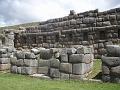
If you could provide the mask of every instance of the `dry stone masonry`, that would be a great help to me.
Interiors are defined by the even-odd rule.
[[[14,73],[29,75],[36,74],[43,74],[43,75],[51,77],[53,79],[67,79],[65,80],[74,79],[82,79],[87,77],[92,70],[93,65],[93,61],[94,57],[92,47],[88,47],[82,46],[78,48],[56,48],[44,49],[46,48],[33,49],[30,51],[16,51],[14,55],[14,56],[11,57],[11,72]]]
[[[120,46],[118,45],[107,45],[107,55],[106,56],[102,56],[102,80],[105,82],[115,82],[120,83]]]
[[[66,47],[68,48],[74,45],[82,45],[86,46],[93,45],[94,47],[94,54],[95,58],[101,58],[101,54],[102,55],[106,54],[106,48],[105,50],[106,45],[113,44],[118,44],[120,41],[120,8],[116,8],[114,9],[108,10],[103,12],[99,12],[96,8],[96,10],[87,11],[82,13],[77,13],[77,14],[72,10],[71,10],[69,15],[61,18],[49,19],[51,20],[44,21],[39,23],[39,26],[32,27],[28,27],[22,30],[20,33],[16,32],[15,35],[15,47],[20,49],[21,48],[43,47],[48,48],[57,48]]]

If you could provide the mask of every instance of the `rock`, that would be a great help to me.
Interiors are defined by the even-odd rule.
[[[10,58],[10,62],[12,65],[16,65],[17,61],[17,58],[16,57],[12,57]]]
[[[21,67],[17,67],[17,73],[20,74],[21,74],[22,70],[21,71],[22,68]]]
[[[36,57],[34,53],[26,52],[25,55],[25,59],[35,59]]]
[[[18,59],[16,63],[16,66],[23,66],[24,64],[24,60],[22,59]]]
[[[120,57],[110,57],[102,56],[101,61],[102,59],[102,62],[109,66],[111,66],[111,67],[120,65]]]
[[[87,68],[85,63],[80,63],[78,64],[73,64],[73,74],[78,75],[82,75],[86,73],[87,72]]]
[[[50,60],[50,67],[55,68],[59,68],[60,64],[60,63],[59,59],[54,59],[54,58]]]
[[[22,67],[21,69],[21,71],[22,69],[21,74],[29,75],[38,73],[37,72],[37,68],[35,67]]]
[[[17,59],[25,59],[25,53],[21,51],[19,51],[14,54],[16,55]]]
[[[1,49],[0,50],[0,54],[6,54],[7,53],[7,49],[3,48]]]
[[[40,53],[40,58],[42,59],[46,59],[47,60],[52,58],[53,52],[52,53],[50,49],[44,49],[46,50],[41,50]]]
[[[50,77],[55,78],[60,78],[60,74],[59,69],[51,68],[50,69]]]
[[[87,47],[81,46],[82,47],[78,47],[77,50],[77,54],[88,54],[92,53],[92,49]]]
[[[103,82],[110,82],[110,78],[111,79],[109,75],[102,75],[102,78]]]
[[[38,60],[34,60],[24,59],[24,66],[31,67],[38,67]]]
[[[13,73],[17,73],[17,66],[11,66],[11,72]]]
[[[102,74],[105,75],[109,75],[110,74],[110,70],[108,66],[104,64],[102,64]]]
[[[50,60],[44,60],[40,59],[38,62],[38,66],[40,67],[44,67],[45,66],[50,67]]]
[[[69,80],[70,75],[65,73],[60,73],[60,79],[67,80]]]
[[[66,54],[62,54],[60,55],[61,59],[61,62],[66,62],[67,64],[68,60],[68,55]]]
[[[0,58],[0,64],[10,64],[10,59],[8,58]]]
[[[120,66],[115,66],[117,67],[112,67],[111,69],[111,73],[112,75],[116,75],[119,76],[120,74]]]
[[[92,54],[85,54],[87,55],[81,54],[73,54],[69,56],[69,62],[72,63],[91,63],[89,62],[93,61],[91,55]]]
[[[68,74],[72,73],[72,64],[68,63],[61,63],[60,66],[60,72],[68,73]]]
[[[39,74],[43,74],[48,75],[49,73],[49,68],[47,67],[38,67],[37,73]]]

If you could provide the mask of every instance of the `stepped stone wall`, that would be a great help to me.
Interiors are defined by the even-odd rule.
[[[107,55],[106,56],[102,56],[102,80],[105,82],[115,82],[120,83],[120,46],[116,45],[107,45]]]
[[[44,49],[46,48],[33,49],[30,51],[17,51],[11,59],[11,72],[14,73],[29,75],[36,74],[42,74],[46,76],[48,76],[53,79],[67,79],[65,80],[74,79],[81,79],[85,78],[91,73],[93,65],[93,61],[94,57],[92,50],[92,49],[93,48],[89,47],[82,46],[78,48],[56,48]]]
[[[100,58],[102,54],[103,55],[106,54],[106,48],[105,50],[106,45],[112,44],[116,44],[120,43],[120,8],[116,8],[114,9],[108,10],[103,12],[99,12],[96,8],[96,10],[87,11],[82,13],[77,13],[77,14],[72,10],[71,10],[69,15],[61,18],[49,19],[51,20],[44,21],[39,23],[39,26],[33,27],[29,27],[25,28],[18,33],[17,31],[15,34],[15,38],[14,43],[15,41],[15,47],[20,49],[21,48],[25,48],[23,49],[35,47],[55,48],[59,48],[70,47],[74,45],[82,45],[86,46],[93,45],[94,47],[94,54],[95,58]]]

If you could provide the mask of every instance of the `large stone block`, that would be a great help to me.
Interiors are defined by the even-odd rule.
[[[0,48],[0,54],[6,54],[7,53],[7,49],[6,48],[2,48],[1,50]]]
[[[20,74],[21,74],[22,71],[22,67],[17,67],[17,73]]]
[[[110,73],[110,69],[107,65],[103,64],[102,65],[102,74],[105,75],[109,75]]]
[[[92,49],[90,47],[80,46],[82,47],[78,47],[77,50],[77,54],[88,54],[92,53]]]
[[[12,73],[17,73],[17,66],[11,66],[11,69],[10,69]]]
[[[50,60],[44,60],[40,59],[38,62],[38,66],[40,67],[44,67],[45,66],[50,67]]]
[[[69,73],[69,74],[72,73],[72,64],[68,63],[61,63],[60,66],[60,72]]]
[[[10,58],[0,58],[0,64],[10,64]]]
[[[37,72],[37,68],[35,67],[22,67],[21,70],[21,74],[29,75],[34,74],[38,73]]]
[[[86,78],[87,75],[86,74],[82,75],[80,75],[70,74],[70,79],[75,80],[81,80],[85,78]]]
[[[9,64],[0,64],[0,70],[9,70],[11,65]]]
[[[17,61],[17,58],[16,57],[12,57],[10,58],[10,62],[12,65],[16,65]]]
[[[79,63],[77,64],[73,64],[73,72],[71,73],[78,75],[82,75],[86,73],[87,72],[87,68],[88,68],[85,63]]]
[[[51,68],[50,69],[50,77],[55,78],[60,78],[60,73],[59,69]]]
[[[24,66],[31,67],[37,67],[38,65],[38,60],[34,60],[36,59],[32,60],[33,59],[29,60],[30,59],[24,59]]]
[[[107,64],[106,65],[110,66],[114,67],[112,66],[116,66],[120,65],[120,57],[110,57],[102,56],[102,58],[101,58],[103,63]]]
[[[25,59],[25,52],[19,51],[15,53],[15,54],[18,60],[19,59]]]
[[[47,59],[47,60],[52,58],[53,54],[53,52],[49,49],[44,49],[46,50],[41,50],[40,53],[40,58],[43,59]]]
[[[61,54],[60,56],[61,58],[61,62],[68,62],[68,54]]]
[[[47,67],[38,67],[37,73],[40,74],[50,75],[49,74],[49,68]]]
[[[0,58],[9,58],[10,57],[8,53],[4,54],[0,54]]]
[[[106,48],[108,56],[116,57],[120,57],[120,46],[118,45],[107,45]]]
[[[35,54],[30,52],[26,52],[25,57],[27,59],[35,59],[36,58]]]
[[[71,79],[70,78],[70,75],[65,73],[60,73],[60,79],[67,80]]]
[[[120,66],[115,66],[117,67],[112,67],[111,70],[111,74],[114,75],[120,76]]]
[[[18,59],[16,63],[16,66],[23,66],[24,64],[24,60],[22,59]]]
[[[73,54],[69,56],[69,62],[72,63],[90,63],[92,60],[93,62],[91,54],[84,54],[86,55],[82,54]]]
[[[102,75],[102,81],[105,82],[110,82],[111,80],[110,75]]]
[[[59,68],[60,64],[60,63],[59,59],[54,59],[54,58],[50,60],[50,67],[55,68]]]

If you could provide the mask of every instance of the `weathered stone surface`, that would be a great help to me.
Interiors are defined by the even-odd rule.
[[[90,47],[86,47],[82,46],[80,47],[78,47],[77,50],[77,54],[88,54],[92,53],[92,49]]]
[[[52,58],[53,52],[52,53],[50,49],[44,49],[46,50],[41,50],[40,53],[40,58],[42,59],[46,59],[47,60]]]
[[[72,63],[90,63],[92,61],[92,57],[91,54],[84,54],[86,55],[82,54],[73,54],[69,56],[69,62]]]
[[[50,77],[55,78],[60,78],[60,73],[59,69],[51,68],[50,69]]]
[[[61,54],[60,56],[61,58],[61,62],[68,62],[68,54]]]
[[[10,59],[8,58],[0,58],[0,64],[9,64],[10,63]]]
[[[17,73],[20,74],[21,74],[22,71],[22,67],[17,67]]]
[[[82,75],[86,73],[87,72],[87,68],[85,63],[80,63],[76,64],[73,64],[73,72],[71,73],[78,75]]]
[[[26,53],[25,54],[25,58],[28,59],[35,59],[36,57],[34,53],[28,52]]]
[[[24,66],[31,67],[37,67],[38,65],[38,60],[34,60],[24,59]]]
[[[69,74],[64,73],[60,73],[60,79],[67,80],[69,80],[70,76]]]
[[[9,58],[10,57],[8,53],[4,54],[0,54],[0,58]]]
[[[102,58],[101,58],[103,63],[104,63],[109,66],[116,66],[120,65],[120,57],[110,57],[102,56]]]
[[[22,59],[18,59],[16,63],[16,66],[23,66],[24,64],[24,60]]]
[[[49,73],[49,68],[47,67],[38,67],[37,73],[39,74],[43,74],[48,75]]]
[[[10,58],[10,62],[12,65],[16,65],[17,61],[17,58],[16,57],[12,57]]]
[[[38,62],[38,66],[41,67],[48,66],[49,68],[50,64],[50,60],[44,60],[40,59]]]
[[[109,75],[110,73],[110,69],[107,65],[103,64],[102,65],[102,74],[105,75]]]
[[[0,50],[0,54],[6,54],[7,53],[7,49],[3,48],[1,49]]]
[[[25,59],[25,53],[21,51],[17,52],[15,54],[18,60],[19,59]]]
[[[22,67],[21,69],[21,71],[22,69],[21,74],[29,75],[38,73],[37,72],[37,68],[35,67]]]
[[[80,75],[70,74],[70,79],[75,80],[81,80],[87,76],[88,75]]]
[[[13,73],[17,73],[17,66],[11,66],[11,72]]]
[[[61,63],[60,66],[60,71],[66,73],[72,73],[72,64],[68,63]]]
[[[120,74],[120,66],[115,66],[117,67],[112,67],[111,70],[111,74],[119,76]]]
[[[60,63],[59,59],[54,59],[54,58],[50,60],[50,67],[55,68],[59,68],[60,64]]]
[[[102,75],[102,80],[105,82],[110,82],[111,79],[109,75]]]
[[[120,49],[119,45],[107,45],[106,48],[107,52],[109,56],[118,57],[120,56]]]

